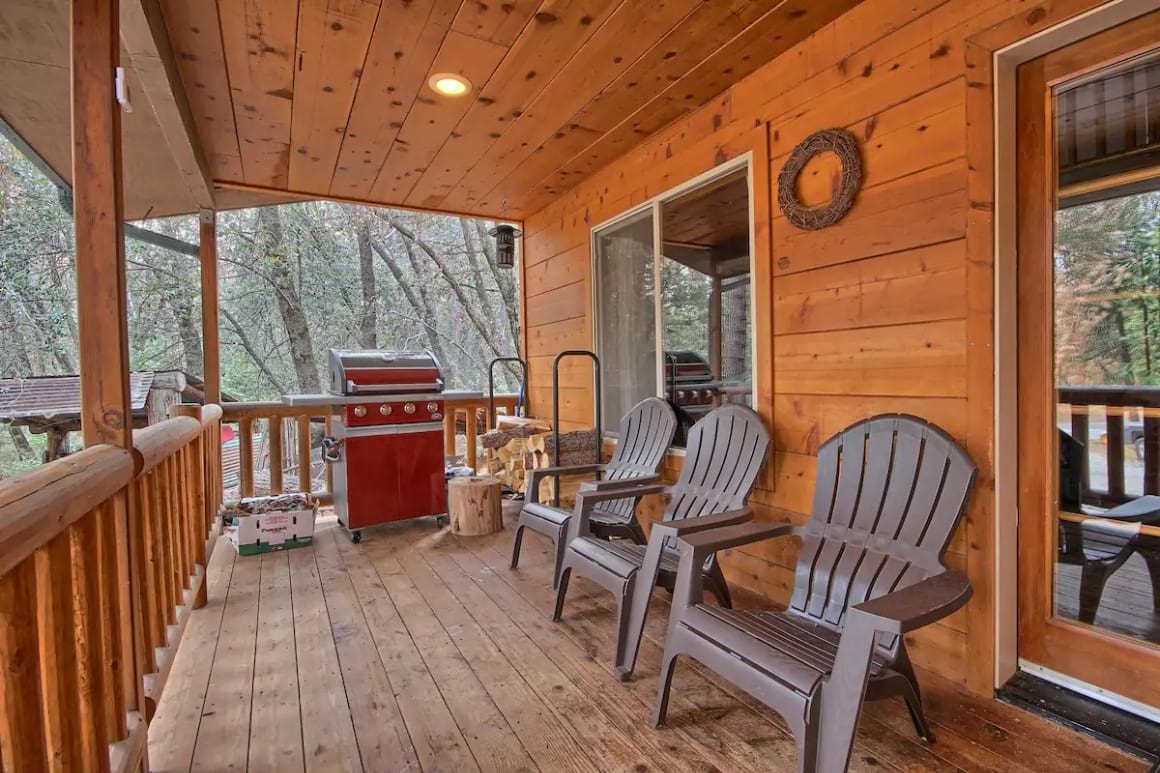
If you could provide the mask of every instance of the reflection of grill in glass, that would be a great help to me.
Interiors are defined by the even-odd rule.
[[[752,358],[751,341],[749,335],[749,318],[750,280],[748,275],[744,275],[722,281],[722,379],[727,382],[749,382]]]

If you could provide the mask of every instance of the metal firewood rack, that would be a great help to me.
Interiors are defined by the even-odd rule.
[[[559,366],[561,361],[569,357],[586,357],[593,362],[594,384],[595,428],[594,464],[601,464],[602,440],[602,408],[601,363],[597,353],[587,350],[564,350],[557,354],[553,362],[552,392],[553,400],[553,418],[552,422],[553,440],[554,466],[559,466],[560,432],[559,401]],[[553,506],[560,507],[560,477],[558,472],[553,475],[554,485]]]

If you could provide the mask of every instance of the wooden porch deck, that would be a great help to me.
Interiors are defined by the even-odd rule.
[[[612,598],[581,579],[575,581],[564,624],[552,624],[548,554],[536,534],[527,538],[520,572],[507,569],[511,532],[468,540],[438,532],[429,520],[368,532],[362,545],[352,545],[331,517],[320,522],[314,547],[238,560],[226,542],[217,546],[208,572],[210,604],[193,614],[148,738],[153,771],[298,770],[693,771],[796,770],[795,748],[780,719],[690,661],[678,667],[670,727],[658,732],[648,728],[666,615],[666,601],[657,601],[635,680],[622,686],[609,672],[614,628]],[[851,770],[1146,770],[1145,762],[1015,708],[972,696],[933,673],[919,673],[938,742],[928,747],[916,740],[903,704],[893,701],[870,705],[861,725]]]

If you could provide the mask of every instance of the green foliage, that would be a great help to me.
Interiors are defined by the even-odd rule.
[[[1055,260],[1056,365],[1058,384],[1160,384],[1160,263],[1160,193],[1152,192],[1073,207],[1056,213]]]
[[[328,202],[308,202],[218,214],[218,237],[223,389],[238,399],[278,399],[281,394],[324,387],[327,348],[363,347],[367,331],[379,348],[432,348],[440,355],[450,388],[487,389],[487,365],[493,357],[519,355],[518,291],[515,271],[495,268],[485,224],[461,218],[349,206]],[[73,222],[60,191],[6,141],[0,138],[0,378],[76,373],[78,356]],[[199,378],[203,371],[199,264],[197,258],[140,241],[126,239],[130,365],[133,370],[183,370]],[[194,216],[145,221],[140,226],[196,246],[199,224]],[[23,464],[6,429],[0,433],[0,476]],[[497,388],[513,392],[518,385],[513,372],[502,371]]]

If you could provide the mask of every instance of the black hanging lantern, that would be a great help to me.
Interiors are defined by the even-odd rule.
[[[513,268],[515,263],[515,240],[522,235],[522,231],[509,224],[499,224],[488,231],[489,235],[494,236],[496,243],[496,263],[499,268]]]

